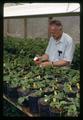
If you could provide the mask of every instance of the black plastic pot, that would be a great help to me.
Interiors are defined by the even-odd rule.
[[[29,100],[25,99],[22,104],[24,107],[29,107]]]
[[[28,96],[32,91],[29,89],[28,89],[24,91],[20,88],[17,89],[18,95],[18,97]],[[22,106],[29,107],[29,99],[25,99],[22,103]]]
[[[50,105],[46,103],[43,98],[40,98],[38,101],[39,114],[41,116],[45,116],[46,117],[50,116],[49,106]]]
[[[39,111],[38,106],[38,102],[39,98],[43,97],[41,96],[43,95],[39,96],[36,96],[35,93],[37,91],[33,91],[33,92],[29,94],[29,107],[32,113],[38,113]]]
[[[3,92],[6,96],[7,95],[8,89],[8,82],[7,84],[5,80],[3,83]]]
[[[13,87],[9,86],[7,88],[7,94],[6,95],[11,99],[13,99],[11,100],[16,102],[18,99],[17,87]]]
[[[61,117],[62,112],[61,114],[61,112],[50,107],[49,106],[50,116],[51,117]]]

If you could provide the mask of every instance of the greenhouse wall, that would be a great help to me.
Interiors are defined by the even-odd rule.
[[[4,19],[4,35],[5,37],[9,36],[23,38],[38,38],[36,37],[44,38],[48,38],[48,25],[49,17],[28,17],[24,18],[20,17],[21,18],[16,18]],[[74,16],[76,15],[72,16],[52,16],[54,20],[55,19],[60,20],[62,22],[64,30],[64,32],[68,33],[74,40],[76,43],[79,42],[80,42],[80,16],[78,15]]]
[[[37,17],[35,18],[28,18],[27,21],[28,21],[27,24],[27,37],[32,37],[32,38],[36,37],[40,37],[47,38],[48,36],[48,18],[46,17],[39,17],[41,18]]]
[[[9,35],[7,36],[17,37],[24,38],[24,19],[20,18],[22,19],[16,19],[18,18],[14,19],[16,18],[12,19],[5,19],[4,21],[5,25],[4,26],[4,35],[6,36]],[[7,30],[7,34],[6,32]],[[6,24],[7,24],[7,25],[6,26]]]

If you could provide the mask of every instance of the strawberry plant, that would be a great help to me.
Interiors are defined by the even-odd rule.
[[[3,81],[4,81],[9,84],[12,88],[15,87],[20,87],[20,92],[25,92],[29,90],[39,90],[37,91],[32,93],[32,96],[35,97],[35,96],[38,97],[45,95],[44,94],[48,96],[44,96],[44,100],[48,102],[51,106],[52,107],[56,108],[57,111],[59,111],[59,109],[63,111],[65,110],[66,111],[66,115],[70,116],[71,115],[75,116],[77,112],[78,115],[79,107],[79,102],[78,102],[80,98],[78,96],[80,92],[80,83],[79,85],[80,77],[80,71],[76,69],[79,69],[79,60],[80,56],[78,55],[79,53],[79,48],[80,47],[76,48],[78,52],[74,55],[79,57],[78,58],[76,57],[74,58],[73,65],[70,69],[66,69],[62,67],[52,67],[50,66],[45,68],[41,68],[35,64],[33,60],[36,55],[40,55],[44,54],[44,52],[47,46],[48,40],[46,39],[36,38],[38,39],[21,39],[13,38],[9,37],[9,38],[4,40],[4,62],[3,66],[4,70],[3,69],[4,77]],[[67,95],[70,93],[75,93],[74,100],[71,101],[71,98],[74,98]],[[22,97],[19,101],[20,105],[26,98],[26,97]],[[51,92],[52,90],[53,92],[51,97],[47,95],[47,92]],[[72,113],[75,112],[75,114]],[[70,101],[65,101],[68,100]],[[33,104],[32,107],[33,109]],[[69,105],[68,107],[66,106]],[[42,45],[41,43],[42,41]],[[74,69],[75,66],[75,70]],[[69,110],[68,108],[69,106]]]
[[[61,102],[59,99],[53,98],[53,99],[50,103],[50,107],[49,108],[50,112],[50,116],[60,116],[64,115],[64,106],[68,105],[67,104],[67,102],[62,100]]]
[[[36,88],[37,89],[41,89],[39,88],[44,89],[47,85],[44,80],[41,81],[34,81],[32,85],[32,88],[35,89]]]

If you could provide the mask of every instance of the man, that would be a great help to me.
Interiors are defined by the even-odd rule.
[[[51,66],[56,66],[60,67],[63,66],[67,66],[71,65],[71,64],[73,57],[75,47],[72,39],[69,35],[63,32],[63,27],[60,21],[56,20],[52,20],[54,21],[51,21],[49,25],[50,39],[44,55],[38,57],[37,62],[36,60],[36,64],[39,64],[41,68],[42,67]]]

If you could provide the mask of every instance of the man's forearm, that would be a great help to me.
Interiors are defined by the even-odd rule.
[[[57,67],[69,65],[70,62],[63,60],[58,60],[60,61],[52,62],[54,67],[55,65]]]

